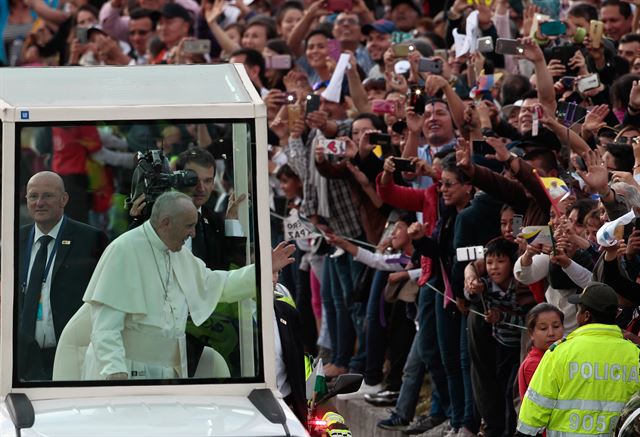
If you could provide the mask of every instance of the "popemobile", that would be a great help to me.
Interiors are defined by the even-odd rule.
[[[9,68],[0,70],[0,116],[2,123],[2,205],[0,375],[0,436],[262,436],[309,435],[276,391],[274,312],[270,243],[266,108],[241,64],[125,67]],[[52,194],[27,194],[27,182],[38,172],[48,168],[87,167],[87,174],[64,178],[69,196],[58,236],[71,229],[72,211],[90,190],[88,224],[107,232],[111,240],[126,231],[128,222],[122,200],[129,191],[134,152],[153,160],[160,155],[170,158],[186,147],[208,147],[216,158],[216,181],[221,203],[232,188],[236,198],[244,194],[247,200],[239,204],[236,218],[245,239],[245,265],[254,264],[249,282],[252,293],[238,302],[218,304],[208,322],[208,332],[224,333],[210,336],[193,375],[178,371],[174,376],[153,379],[143,372],[131,372],[127,379],[97,377],[84,372],[89,346],[97,329],[83,296],[68,297],[78,277],[91,277],[90,264],[71,254],[85,243],[81,237],[55,237],[43,275],[42,293],[48,299],[33,300],[25,271],[33,271],[37,232],[33,216],[47,211],[34,210],[27,203],[51,200]],[[179,360],[184,351],[177,350],[178,358],[146,345],[142,334],[124,338],[128,359]],[[163,162],[147,171],[158,173],[169,189],[181,180]],[[38,306],[35,335],[23,315],[31,303]],[[149,279],[133,274],[120,280],[142,284]],[[152,175],[147,175],[138,182],[148,188]],[[191,146],[180,140],[180,135],[197,140]],[[31,354],[31,346],[43,353],[41,358]],[[63,308],[58,304],[60,296],[67,296]],[[78,149],[69,157],[69,147]]]

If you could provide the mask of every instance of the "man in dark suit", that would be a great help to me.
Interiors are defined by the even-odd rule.
[[[306,425],[307,417],[306,380],[305,363],[305,353],[301,335],[302,331],[302,325],[299,313],[288,290],[279,284],[275,288],[275,297],[274,306],[277,331],[280,342],[280,349],[276,344],[276,355],[280,350],[280,356],[276,358],[276,377],[278,388],[282,393],[285,401],[302,423]],[[284,367],[280,368],[280,360]],[[281,380],[282,375],[287,377]]]
[[[215,159],[208,151],[201,149],[190,149],[180,154],[176,166],[177,170],[190,170],[196,173],[198,177],[198,184],[187,192],[191,197],[199,213],[199,219],[196,229],[196,236],[191,242],[192,252],[198,257],[204,261],[208,268],[215,270],[226,270],[244,265],[246,256],[245,250],[246,238],[242,236],[233,236],[242,232],[237,229],[237,210],[237,202],[233,201],[227,211],[226,218],[209,208],[209,201],[214,190],[215,166]]]
[[[18,298],[19,309],[18,346],[18,377],[22,380],[51,380],[53,364],[57,342],[66,324],[82,304],[82,298],[97,262],[108,243],[107,235],[97,229],[64,216],[64,209],[69,199],[62,178],[54,172],[43,171],[33,176],[27,184],[27,209],[35,224],[20,227],[20,258],[19,272],[20,290]]]
[[[225,218],[208,207],[208,203],[214,190],[215,166],[216,162],[212,154],[202,149],[191,149],[180,153],[176,167],[179,170],[190,170],[196,173],[198,178],[198,184],[185,193],[192,197],[194,204],[198,210],[198,220],[195,237],[186,243],[185,247],[190,247],[194,255],[203,260],[208,268],[215,270],[228,270],[246,265],[246,238],[242,236],[233,236],[241,233],[237,219],[237,201],[232,201]],[[216,348],[212,339],[219,337],[218,329],[236,329],[225,322],[227,317],[217,318],[215,314],[199,328],[194,327],[189,318],[186,329],[187,340],[188,374],[193,376],[203,349],[205,345],[211,345]],[[211,335],[206,334],[208,329],[212,329]]]

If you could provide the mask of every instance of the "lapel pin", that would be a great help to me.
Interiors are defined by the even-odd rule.
[[[203,218],[204,223],[208,225],[209,223],[207,218]]]
[[[279,319],[282,324],[287,325],[287,321],[282,318]]]
[[[71,243],[71,241],[69,240],[62,240],[61,243],[63,245],[70,245]]]

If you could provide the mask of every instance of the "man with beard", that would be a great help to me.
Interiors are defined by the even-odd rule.
[[[362,32],[367,38],[366,48],[371,59],[375,64],[367,73],[369,78],[373,78],[384,77],[384,54],[388,48],[392,45],[391,35],[396,29],[395,25],[389,20],[380,19],[370,24],[367,24],[362,27]]]

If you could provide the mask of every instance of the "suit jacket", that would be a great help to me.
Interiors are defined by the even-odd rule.
[[[291,394],[284,399],[290,403],[294,413],[303,424],[306,424],[307,418],[306,381],[304,357],[304,348],[301,335],[302,333],[302,324],[297,309],[286,302],[276,299],[274,309],[281,342],[284,363],[286,368],[287,378],[291,388]]]
[[[196,237],[192,242],[193,254],[204,261],[208,268],[214,270],[230,270],[233,266],[240,267],[246,265],[246,237],[225,236],[225,222],[222,216],[214,212],[206,206],[202,206],[201,211],[203,227],[196,226]],[[193,334],[190,327],[191,323],[190,317],[186,329],[188,372],[190,378],[194,375],[205,345],[202,339]],[[204,238],[204,254],[199,249],[199,242]]]
[[[246,265],[246,237],[241,237],[225,236],[225,221],[222,217],[205,206],[201,209],[202,218],[204,223],[203,227],[204,235],[200,236],[200,229],[196,227],[196,240],[200,238],[204,238],[205,246],[205,253],[201,254],[194,251],[194,255],[202,259],[205,263],[207,267],[213,270],[229,270],[232,265],[239,267]]]
[[[108,239],[104,232],[85,224],[73,220],[68,217],[59,237],[62,241],[68,240],[71,244],[61,244],[58,248],[52,268],[50,295],[50,301],[56,338],[58,339],[67,323],[83,303],[82,298],[93,271],[101,255],[108,243]],[[18,356],[25,360],[19,366],[19,374],[21,378],[29,379],[40,378],[51,378],[52,363],[45,365],[39,345],[34,338],[30,338],[20,335]],[[34,225],[27,225],[20,228],[19,277],[22,281],[25,267],[24,258],[26,254],[29,235]],[[19,292],[19,317],[22,318],[24,293]]]

